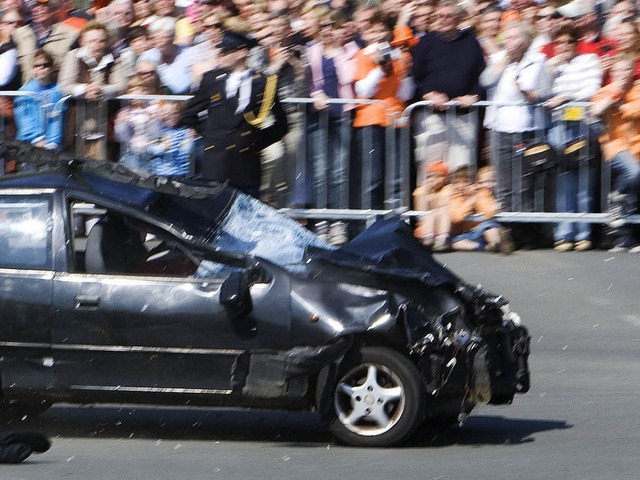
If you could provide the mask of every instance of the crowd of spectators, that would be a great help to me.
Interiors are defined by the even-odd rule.
[[[529,211],[535,175],[524,178],[520,192],[513,191],[514,157],[544,139],[553,155],[554,174],[552,210],[562,212],[594,212],[594,203],[578,172],[589,171],[588,182],[598,181],[600,160],[610,162],[613,179],[610,228],[615,249],[635,250],[634,232],[623,220],[636,211],[640,169],[635,80],[640,79],[638,13],[632,0],[467,0],[459,3],[448,0],[114,0],[108,1],[0,0],[0,89],[30,93],[14,102],[0,97],[0,113],[5,131],[45,148],[66,148],[92,158],[117,158],[129,167],[167,175],[191,174],[200,149],[194,133],[179,124],[180,106],[174,101],[133,100],[121,105],[103,101],[124,94],[188,95],[198,87],[204,73],[218,67],[218,43],[228,29],[252,37],[258,45],[250,52],[249,67],[266,75],[277,75],[279,98],[310,98],[306,110],[285,104],[290,130],[283,140],[264,151],[264,178],[280,198],[267,198],[279,206],[312,207],[320,184],[326,188],[329,208],[383,208],[389,148],[389,137],[399,136],[401,111],[412,102],[426,101],[430,107],[419,111],[413,130],[415,150],[412,160],[412,187],[431,188],[427,175],[448,173],[461,184],[460,170],[472,178],[477,169],[491,162],[497,175],[496,202],[502,210]],[[592,231],[587,224],[562,222],[550,234],[557,251],[592,249]],[[592,153],[586,167],[575,168],[572,161],[586,130],[592,140],[601,136],[603,155],[595,141],[586,149]],[[566,102],[588,101],[595,95],[601,102],[585,115],[567,115]],[[499,102],[488,108],[480,126],[472,120],[471,107],[480,100]],[[371,103],[335,103],[331,99],[370,99]],[[445,233],[436,229],[426,233],[429,244]],[[304,162],[297,161],[301,149],[308,151]],[[495,245],[498,237],[476,243]],[[630,73],[621,80],[625,65]],[[543,115],[536,105],[544,102]],[[111,129],[98,128],[109,122]]]

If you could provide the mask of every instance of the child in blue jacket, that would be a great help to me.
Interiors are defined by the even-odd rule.
[[[38,147],[55,150],[61,148],[63,128],[63,118],[66,107],[63,94],[54,80],[54,70],[53,57],[46,51],[41,49],[35,52],[33,63],[33,77],[18,90],[30,95],[17,97],[14,102],[14,116],[17,129],[16,139],[27,141]]]

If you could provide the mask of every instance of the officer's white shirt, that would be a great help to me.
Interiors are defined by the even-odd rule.
[[[229,74],[225,85],[226,95],[227,98],[231,98],[238,95],[238,106],[235,112],[236,114],[242,112],[249,103],[251,95],[252,81],[252,73],[250,69],[239,72],[235,71]]]

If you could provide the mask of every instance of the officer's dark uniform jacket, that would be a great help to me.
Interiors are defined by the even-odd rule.
[[[238,188],[259,187],[261,182],[260,175],[260,151],[279,140],[288,132],[287,118],[277,95],[277,78],[254,74],[252,78],[251,97],[243,112],[236,114],[239,92],[232,98],[226,99],[226,83],[229,73],[225,70],[217,69],[205,73],[199,88],[188,102],[182,115],[182,123],[196,129],[204,139],[205,147],[204,158],[199,172],[203,178],[223,182],[229,180],[230,185]],[[268,114],[272,114],[273,121],[268,121],[269,126],[262,128]],[[205,111],[209,114],[204,121],[200,121],[199,114]]]

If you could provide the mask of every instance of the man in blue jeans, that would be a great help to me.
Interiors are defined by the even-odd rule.
[[[545,56],[539,53],[527,54],[531,41],[531,33],[524,23],[510,23],[502,31],[503,49],[490,57],[486,68],[480,76],[480,82],[488,91],[488,100],[494,103],[486,109],[485,126],[490,129],[491,162],[496,169],[497,179],[496,197],[503,212],[533,211],[542,209],[536,202],[536,176],[525,157],[527,147],[539,144],[544,137],[546,114],[544,108],[536,105],[550,97],[553,77]],[[547,234],[539,224],[514,224],[514,237],[520,246],[536,248]]]
[[[590,157],[595,148],[589,148],[589,126],[585,121],[584,108],[574,106],[562,107],[568,102],[586,102],[601,88],[603,73],[599,58],[596,54],[577,54],[578,32],[571,27],[563,26],[553,34],[556,55],[549,62],[553,68],[554,78],[551,89],[552,96],[545,103],[551,114],[552,126],[548,133],[548,141],[556,150],[559,160],[556,193],[556,212],[586,213],[591,211],[591,193],[596,180],[595,163]],[[590,250],[592,246],[591,237],[591,227],[588,223],[572,222],[558,222],[554,230],[555,250],[561,252]]]

